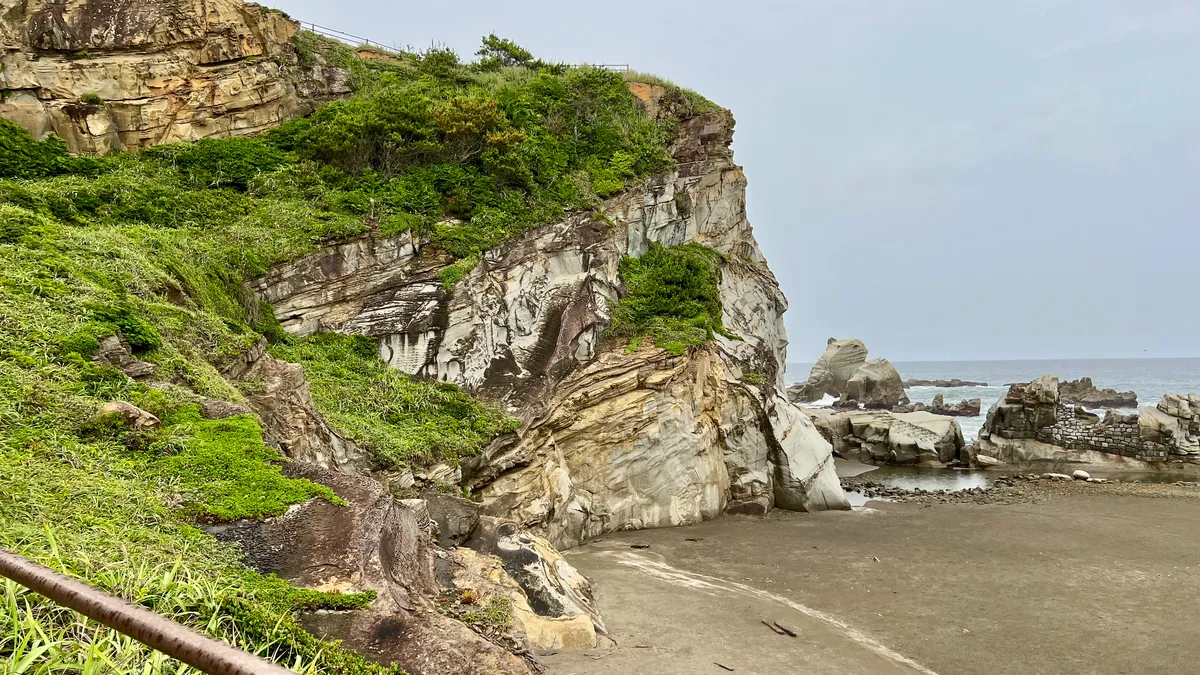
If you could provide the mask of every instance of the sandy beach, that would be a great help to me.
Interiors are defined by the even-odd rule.
[[[1200,646],[1192,637],[1200,591],[1200,488],[1174,485],[1105,485],[1040,481],[1026,486],[1007,503],[895,503],[875,501],[853,512],[802,514],[774,512],[765,519],[727,518],[691,527],[634,532],[605,537],[568,553],[568,559],[592,579],[614,646],[593,652],[549,654],[542,661],[556,675],[604,673],[984,673],[989,674],[1194,672]],[[775,622],[798,635],[780,634],[761,622]]]

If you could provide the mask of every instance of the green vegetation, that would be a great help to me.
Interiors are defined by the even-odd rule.
[[[438,611],[442,614],[463,622],[482,635],[502,645],[511,638],[509,634],[512,628],[512,612],[510,598],[493,595],[487,599],[486,603],[480,604],[478,596],[475,591],[468,589],[460,591],[446,588],[438,597]]]
[[[369,232],[417,232],[458,259],[440,277],[450,287],[469,272],[486,250],[525,230],[585,209],[671,164],[667,150],[677,119],[649,120],[617,73],[542,63],[509,41],[489,36],[477,64],[464,64],[448,49],[356,62],[345,47],[302,33],[295,42],[301,63],[349,63],[356,94],[259,138],[215,139],[99,158],[71,156],[60,138],[35,141],[24,130],[0,119],[0,530],[0,544],[300,671],[345,674],[390,672],[303,632],[293,615],[302,609],[365,607],[370,595],[334,595],[296,589],[245,569],[235,551],[195,528],[199,524],[272,515],[309,498],[337,499],[323,486],[286,477],[253,417],[203,420],[198,405],[205,398],[245,401],[220,370],[265,336],[276,356],[304,364],[318,406],[338,429],[373,451],[383,467],[466,456],[514,424],[503,412],[482,406],[457,389],[404,376],[381,363],[368,339],[325,335],[291,342],[243,282],[329,243]],[[0,588],[0,659],[33,673],[191,671],[10,583]],[[619,329],[682,349],[720,327],[720,306],[699,298],[669,316],[649,304],[669,302],[645,284],[661,283],[657,248],[648,261],[622,264],[632,292]],[[104,338],[120,334],[157,372],[141,382],[89,359]],[[95,419],[100,404],[126,400],[160,417],[160,429],[131,429],[116,418]],[[491,622],[504,607],[470,609]]]
[[[722,326],[722,307],[719,295],[720,267],[720,254],[695,242],[669,248],[653,242],[648,251],[639,258],[624,257],[618,270],[628,292],[612,308],[611,335],[629,339],[628,351],[636,350],[647,336],[658,346],[677,356],[713,338],[715,332],[733,338]]]
[[[761,386],[765,384],[766,378],[764,374],[754,371],[748,371],[743,373],[740,379],[743,382],[755,386]]]
[[[87,93],[80,97],[80,102],[86,105],[98,106],[104,104],[103,98],[94,93]]]
[[[415,458],[427,461],[451,460],[475,454],[495,435],[515,429],[516,420],[498,409],[483,405],[453,385],[416,379],[387,366],[378,357],[376,343],[370,338],[326,333],[273,346],[270,353],[277,358],[304,365],[315,402],[333,425],[361,445],[371,450],[382,468],[406,466]]]

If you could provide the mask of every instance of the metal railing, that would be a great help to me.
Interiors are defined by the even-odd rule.
[[[370,47],[396,56],[402,53],[401,49],[393,45],[387,45],[359,36],[351,34],[335,29],[323,26],[311,22],[299,21],[301,28],[320,35],[337,40],[354,47]]]
[[[0,548],[0,574],[48,598],[58,604],[71,609],[180,661],[211,675],[296,675],[292,671],[199,633],[141,606],[133,604]]]

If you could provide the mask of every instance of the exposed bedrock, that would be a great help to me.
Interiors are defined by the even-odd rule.
[[[471,548],[440,548],[433,540],[438,532],[430,513],[442,505],[421,499],[396,500],[374,480],[296,462],[288,472],[329,485],[347,503],[341,507],[318,499],[293,508],[285,515],[262,522],[241,522],[215,529],[218,537],[239,543],[247,553],[247,562],[261,571],[277,574],[300,587],[342,592],[376,591],[377,597],[366,610],[312,612],[301,619],[306,628],[318,636],[342,640],[349,647],[380,663],[397,663],[413,675],[454,674],[523,674],[536,672],[524,655],[543,649],[594,647],[602,627],[592,607],[590,585],[545,541],[508,522],[486,518],[471,529]],[[476,608],[501,600],[509,606],[508,623],[483,636],[438,609],[465,597]]]
[[[1103,418],[1080,406],[1064,402],[1057,376],[1047,375],[1031,382],[1012,385],[1004,397],[992,407],[972,452],[1012,464],[1059,464],[1082,463],[1105,464],[1135,468],[1152,468],[1152,463],[1163,463],[1164,469],[1177,462],[1194,462],[1200,454],[1200,401],[1194,393],[1188,396],[1168,394],[1155,406],[1141,408],[1137,414],[1121,414],[1109,409]]]
[[[466,467],[464,479],[492,515],[509,516],[545,535],[557,546],[570,546],[603,532],[695,522],[731,510],[761,513],[774,506],[795,509],[848,508],[832,467],[830,448],[804,415],[786,401],[782,389],[787,340],[782,318],[788,304],[755,241],[745,214],[745,178],[729,151],[734,120],[724,110],[684,120],[674,150],[678,167],[603,203],[603,217],[585,213],[532,230],[485,253],[479,265],[451,289],[444,288],[437,272],[453,261],[444,253],[407,233],[393,238],[364,237],[274,269],[250,286],[272,304],[283,328],[298,335],[332,331],[375,336],[383,359],[402,371],[452,382],[509,407],[523,422],[517,434],[499,440]],[[741,339],[717,337],[711,345],[676,358],[654,348],[627,355],[620,344],[601,345],[601,335],[609,321],[608,304],[622,292],[617,267],[623,255],[642,255],[653,241],[667,245],[697,242],[723,253],[720,289],[726,327]]]
[[[969,460],[965,452],[966,443],[958,422],[951,417],[921,411],[902,413],[883,411],[856,411],[842,412],[826,409],[806,411],[822,435],[831,442],[834,452],[841,457],[870,463],[889,464],[914,464],[937,467],[964,464]]]
[[[794,384],[787,388],[787,396],[792,402],[803,403],[813,402],[828,396],[838,397],[842,407],[864,407],[870,409],[886,409],[908,402],[899,373],[887,359],[867,359],[868,351],[864,343],[857,339],[840,339],[829,338],[825,351],[814,365],[806,382]]]
[[[1129,409],[1138,407],[1137,393],[1132,391],[1120,392],[1112,388],[1096,389],[1090,377],[1085,377],[1078,380],[1060,382],[1059,387],[1061,402],[1066,403],[1083,405],[1089,408],[1118,408]]]
[[[296,116],[310,112],[318,102],[349,93],[347,70],[326,64],[319,54],[300,55],[292,41],[300,26],[280,12],[235,0],[81,0],[73,2],[33,0],[0,4],[0,116],[28,129],[38,139],[52,132],[63,138],[73,152],[103,152],[144,147],[158,143],[257,133]]]

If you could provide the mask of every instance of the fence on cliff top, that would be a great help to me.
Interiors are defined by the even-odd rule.
[[[394,45],[388,45],[359,36],[332,28],[305,21],[299,21],[300,28],[322,36],[337,40],[353,47],[369,47],[396,56],[402,55],[405,51]],[[632,71],[630,64],[609,64],[569,64],[573,67],[578,67],[584,65],[589,65],[595,68],[619,72],[627,72]]]

